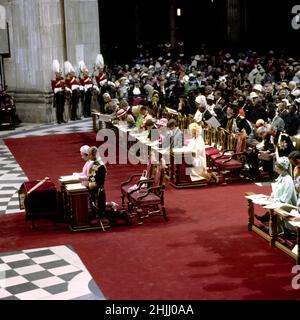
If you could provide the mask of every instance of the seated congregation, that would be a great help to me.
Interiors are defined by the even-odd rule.
[[[139,174],[127,175],[120,184],[121,207],[106,200],[104,184],[107,169],[95,149],[89,148],[83,152],[86,165],[79,177],[79,181],[86,189],[85,209],[89,216],[88,220],[79,223],[74,217],[73,203],[79,195],[62,189],[69,201],[66,205],[67,215],[71,212],[73,229],[84,224],[90,225],[95,220],[99,221],[103,230],[120,218],[128,224],[135,221],[139,224],[151,216],[161,216],[163,221],[168,221],[167,210],[165,203],[166,184],[176,188],[200,187],[211,186],[222,188],[232,181],[248,182],[252,181],[272,183],[272,193],[269,198],[273,201],[296,206],[298,190],[298,162],[300,126],[300,63],[292,58],[278,56],[272,51],[260,55],[256,52],[248,51],[244,53],[233,54],[225,52],[197,54],[188,58],[169,56],[155,57],[134,62],[132,66],[120,66],[110,69],[103,64],[99,65],[98,75],[103,80],[96,82],[91,79],[91,90],[97,86],[91,93],[93,101],[97,102],[92,109],[87,108],[86,116],[93,115],[93,128],[98,132],[105,128],[112,128],[117,136],[123,134],[132,137],[124,149],[128,154],[133,141],[138,141],[146,147],[147,153]],[[278,219],[276,232],[280,236],[293,239],[298,231],[285,219]],[[268,211],[265,215],[252,216],[256,223],[272,235],[271,221],[273,214]],[[136,154],[141,160],[143,155]]]

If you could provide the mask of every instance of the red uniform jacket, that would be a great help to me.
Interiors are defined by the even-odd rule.
[[[71,91],[72,89],[73,91],[72,86],[79,86],[80,84],[80,83],[75,76],[70,79],[66,80],[66,83],[67,87],[71,89]]]
[[[55,91],[55,89],[57,89],[61,88],[62,90],[63,91],[65,87],[65,83],[63,78],[62,77],[60,78],[56,78],[56,79],[51,81],[52,90]]]

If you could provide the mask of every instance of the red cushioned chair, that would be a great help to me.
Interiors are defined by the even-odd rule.
[[[135,186],[137,188],[144,184],[141,179],[142,176],[149,180],[149,179],[153,179],[152,175],[154,170],[154,165],[150,163],[150,160],[148,164],[147,163],[147,167],[141,175],[140,173],[131,175],[127,180],[121,183],[121,192],[122,206],[124,209],[125,203],[125,197],[129,196],[128,195],[128,192],[131,191],[132,187]]]
[[[164,205],[164,191],[165,187],[163,182],[164,178],[164,169],[161,163],[156,167],[156,171],[154,179],[148,180],[144,180],[142,183],[147,185],[147,188],[135,190],[128,193],[128,206],[129,214],[133,215],[135,210],[137,212],[138,222],[140,224],[142,224],[142,218],[152,216],[163,216],[166,222],[168,219]]]
[[[240,133],[236,140],[236,146],[235,150],[224,150],[222,154],[216,155],[212,155],[211,158],[214,167],[218,169],[218,174],[222,177],[224,183],[225,179],[224,172],[228,172],[229,175],[239,177],[239,173],[244,169],[246,158],[245,154],[246,144],[246,137],[247,137],[244,133]]]
[[[213,140],[213,146],[211,145],[206,145],[205,147],[205,151],[207,162],[209,168],[212,168],[213,163],[212,158],[222,154],[222,152],[225,148],[226,138],[226,134],[224,129],[222,128],[218,128],[213,131],[211,139]]]

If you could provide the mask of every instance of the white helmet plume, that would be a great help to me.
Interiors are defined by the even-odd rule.
[[[58,60],[56,58],[54,61],[53,59],[52,68],[53,72],[58,73],[60,72],[60,65]]]
[[[80,60],[78,63],[79,69],[82,73],[85,68],[86,70],[86,66],[83,60]]]
[[[96,58],[96,62],[95,63],[96,67],[103,68],[104,66],[104,59],[102,54],[98,54]]]
[[[65,61],[64,63],[64,67],[65,73],[66,75],[70,73],[71,72],[75,72],[75,71],[72,65],[69,61]]]

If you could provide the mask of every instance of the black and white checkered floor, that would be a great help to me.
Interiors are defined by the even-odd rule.
[[[105,298],[79,257],[74,251],[72,246],[57,246],[33,249],[4,253],[0,253],[0,300],[104,300]]]
[[[46,125],[34,124],[22,124],[14,130],[5,130],[0,131],[0,214],[6,214],[20,212],[18,197],[18,191],[21,185],[24,181],[28,181],[28,179],[19,165],[14,158],[10,151],[4,143],[2,139],[9,138],[21,138],[33,136],[40,136],[57,134],[61,134],[92,131],[92,122],[91,118],[77,121],[71,121],[65,124],[50,124]]]
[[[0,252],[0,300],[104,300],[105,298],[79,257],[70,246],[56,246],[54,247],[41,248],[10,252]],[[92,131],[92,121],[91,118],[65,124],[57,125],[22,124],[14,130],[0,130],[0,214],[6,214],[20,212],[18,197],[18,191],[22,183],[28,179],[8,148],[2,139],[9,138],[22,138],[32,136],[42,136],[52,134],[60,134]]]

